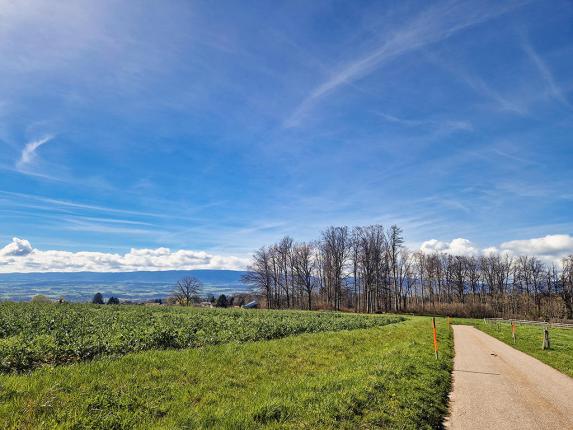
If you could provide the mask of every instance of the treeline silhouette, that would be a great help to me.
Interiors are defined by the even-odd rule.
[[[262,298],[263,305],[270,309],[288,308],[350,310],[369,313],[386,312],[409,312],[478,317],[496,317],[542,319],[573,319],[573,255],[563,259],[559,265],[549,264],[534,256],[514,256],[496,253],[478,256],[468,256],[412,251],[405,247],[402,229],[395,225],[387,229],[380,225],[361,227],[330,227],[323,231],[318,240],[311,242],[296,242],[288,236],[276,243],[261,248],[255,252],[243,281],[251,285]]]

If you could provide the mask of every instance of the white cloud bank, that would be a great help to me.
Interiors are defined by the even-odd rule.
[[[129,253],[122,254],[84,251],[76,252],[49,250],[44,251],[34,248],[28,240],[13,238],[12,242],[0,249],[0,273],[25,272],[76,272],[85,271],[108,272],[145,271],[211,269],[221,269],[244,270],[248,263],[248,259],[238,257],[214,255],[203,251],[179,250],[174,251],[164,247],[153,249],[131,249]],[[464,238],[457,238],[447,242],[434,239],[423,242],[419,249],[426,253],[436,252],[470,256],[488,255],[492,253],[506,253],[513,256],[524,255],[536,256],[548,263],[559,263],[563,257],[573,254],[573,236],[562,234],[524,240],[516,240],[502,243],[497,246],[481,248]]]
[[[501,243],[501,249],[510,251],[515,254],[522,255],[538,255],[552,257],[561,257],[569,254],[573,254],[573,237],[569,235],[548,235],[548,236],[526,240],[517,240]]]
[[[29,241],[17,238],[13,238],[11,243],[0,249],[0,273],[23,272],[76,272],[85,271],[108,272],[147,271],[176,270],[211,269],[230,269],[239,270],[244,269],[248,262],[240,257],[213,255],[203,251],[183,250],[172,251],[168,248],[144,249],[136,249],[132,248],[130,252],[122,254],[95,252],[76,252],[49,250],[44,251],[33,248]]]
[[[432,253],[437,252],[469,256],[488,255],[494,253],[505,253],[515,256],[523,255],[536,256],[549,263],[559,263],[561,259],[569,255],[573,254],[573,236],[565,234],[560,234],[556,235],[549,235],[542,237],[523,240],[515,240],[501,243],[499,246],[493,246],[481,249],[470,241],[462,238],[457,238],[449,242],[445,242],[434,239],[423,242],[419,249],[426,253]]]

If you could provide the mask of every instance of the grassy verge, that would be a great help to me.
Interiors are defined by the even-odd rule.
[[[553,328],[550,329],[551,344],[551,349],[547,350],[542,350],[543,328],[538,326],[521,325],[517,325],[516,330],[516,342],[513,343],[511,331],[511,325],[507,323],[484,323],[483,320],[469,319],[455,319],[454,323],[471,325],[525,353],[530,355],[564,373],[573,377],[573,330]]]
[[[239,429],[262,428],[385,428],[408,429],[439,428],[446,410],[452,364],[452,342],[443,320],[439,321],[441,352],[439,361],[434,358],[431,338],[430,319],[413,318],[403,322],[374,328],[300,335],[277,340],[255,342],[240,345],[229,344],[177,351],[152,351],[130,354],[115,360],[104,358],[91,362],[41,369],[26,375],[0,375],[0,422],[13,429],[72,428],[123,429],[132,428],[228,428]]]

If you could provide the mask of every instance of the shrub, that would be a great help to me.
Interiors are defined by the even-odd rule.
[[[221,294],[217,299],[216,303],[216,307],[220,307],[225,308],[228,306],[227,297],[223,294]]]
[[[36,294],[38,295],[34,295],[31,300],[32,303],[51,303],[51,301],[47,296],[40,294]]]
[[[104,304],[103,295],[99,292],[95,294],[92,300],[92,303],[95,304]]]

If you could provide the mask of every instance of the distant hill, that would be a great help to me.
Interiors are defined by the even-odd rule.
[[[147,271],[125,272],[47,272],[25,273],[0,273],[0,281],[14,281],[18,282],[23,281],[56,281],[64,279],[68,281],[108,281],[112,282],[123,281],[133,281],[174,282],[186,276],[191,276],[199,278],[203,282],[239,282],[242,275],[246,273],[245,271],[225,270],[169,270],[167,271]]]
[[[101,292],[106,297],[113,295],[121,299],[138,301],[164,298],[170,294],[176,282],[186,276],[192,276],[198,278],[204,285],[203,294],[230,294],[248,291],[248,287],[241,282],[241,276],[247,272],[228,270],[175,270],[171,271],[108,272],[76,272],[18,273],[0,274],[0,299],[7,300],[28,300],[36,294],[42,294],[55,298],[62,296],[71,301],[88,301],[97,292]]]

